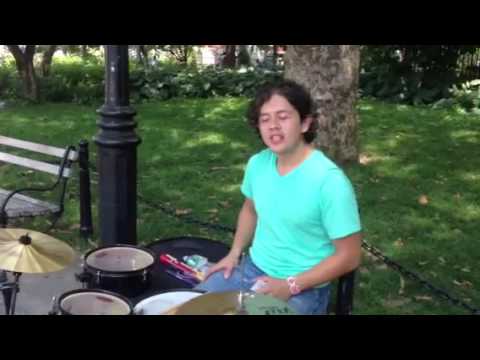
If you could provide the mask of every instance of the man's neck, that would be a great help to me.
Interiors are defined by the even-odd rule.
[[[301,164],[310,154],[314,149],[310,144],[303,144],[295,151],[288,154],[284,154],[278,155],[277,166],[280,173],[284,173],[288,172],[292,170]]]

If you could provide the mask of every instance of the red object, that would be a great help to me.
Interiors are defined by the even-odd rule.
[[[196,271],[185,263],[181,262],[174,257],[168,254],[161,254],[160,257],[160,261],[164,263],[172,266],[180,270],[191,274],[196,276],[197,275],[197,271]]]

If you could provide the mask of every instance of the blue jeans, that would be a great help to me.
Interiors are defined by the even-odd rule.
[[[196,286],[195,289],[211,292],[240,291],[249,291],[255,282],[256,278],[267,274],[257,267],[248,255],[242,261],[242,263],[233,270],[229,278],[225,279],[223,270],[217,272],[213,274],[204,282]],[[326,314],[330,292],[330,284],[320,288],[315,288],[306,290],[297,295],[290,297],[288,304],[297,314],[304,315],[321,315]],[[241,271],[243,265],[244,267],[244,275],[242,280]]]

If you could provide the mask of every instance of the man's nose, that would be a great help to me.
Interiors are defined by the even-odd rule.
[[[272,119],[272,121],[270,121],[270,129],[277,129],[279,126],[279,121],[275,119]]]

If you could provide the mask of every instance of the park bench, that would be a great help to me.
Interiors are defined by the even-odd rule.
[[[80,235],[86,238],[92,235],[91,204],[90,185],[88,159],[88,142],[80,140],[78,152],[73,145],[61,148],[17,139],[0,135],[0,166],[7,164],[15,165],[35,171],[52,175],[52,181],[50,185],[39,184],[30,184],[26,187],[8,190],[0,188],[0,227],[6,227],[10,220],[29,217],[46,216],[51,216],[53,220],[49,230],[53,228],[64,211],[64,205],[67,182],[76,172],[74,166],[78,166],[80,202]],[[40,193],[49,194],[47,200],[29,196]],[[52,160],[44,161],[33,159],[33,152],[37,157],[41,156]],[[24,155],[24,153],[32,154],[30,156]]]

